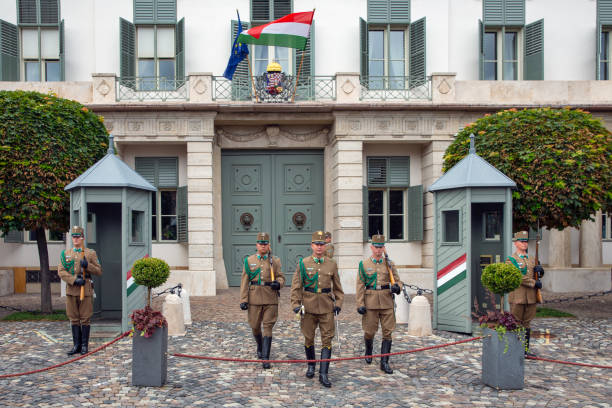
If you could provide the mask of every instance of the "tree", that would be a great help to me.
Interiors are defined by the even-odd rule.
[[[600,121],[581,109],[561,109],[539,108],[519,110],[511,109],[498,112],[492,115],[488,114],[463,129],[445,152],[443,172],[449,169],[469,153],[469,134],[475,134],[476,150],[479,155],[516,182],[517,188],[513,193],[513,224],[516,229],[543,227],[554,228],[561,230],[567,227],[579,227],[582,220],[589,220],[601,208],[608,210],[612,200],[612,136]]]
[[[49,262],[45,229],[67,231],[69,220],[69,195],[63,188],[103,156],[107,148],[108,135],[101,118],[77,102],[35,92],[15,91],[0,91],[0,197],[0,229],[4,234],[11,230],[23,230],[36,231],[41,275],[41,309],[43,313],[52,313]]]

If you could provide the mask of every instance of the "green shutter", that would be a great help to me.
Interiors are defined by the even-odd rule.
[[[484,25],[489,26],[500,26],[504,24],[504,0],[483,0],[483,19]]]
[[[184,21],[184,17],[176,23],[175,34],[175,47],[176,81],[183,81],[185,78],[185,57],[184,52],[185,44]],[[182,86],[182,82],[177,83],[177,87]]]
[[[410,18],[411,4],[410,0],[390,0],[390,14],[389,23],[410,24]]]
[[[367,186],[387,186],[387,171],[388,167],[386,158],[368,157],[367,162]]]
[[[608,26],[612,25],[612,0],[598,0],[597,5],[597,15],[598,23],[603,25]]]
[[[155,24],[155,0],[133,0],[134,12],[134,24]]]
[[[135,77],[135,26],[130,22],[120,17],[120,77]]]
[[[483,80],[484,78],[484,26],[483,22],[479,18],[479,63],[478,70],[479,80]]]
[[[410,87],[419,86],[426,82],[426,21],[424,17],[410,24],[410,38],[409,45],[410,47],[409,62]]]
[[[59,25],[59,53],[60,73],[60,77],[61,81],[65,81],[65,41],[64,24],[64,20],[62,20]]]
[[[368,77],[369,67],[369,62],[368,39],[368,25],[366,21],[360,18],[359,24],[360,28],[360,71],[361,77],[366,78]]]
[[[368,23],[382,23],[386,24],[390,22],[390,16],[389,18],[390,10],[389,11],[390,4],[390,0],[368,0],[367,5],[367,19]]]
[[[188,242],[188,195],[187,186],[182,186],[177,188],[177,228],[178,242]]]
[[[156,158],[148,157],[135,157],[135,171],[139,174],[146,180],[154,186],[157,187],[158,185],[156,174]]]
[[[362,217],[363,237],[363,241],[366,242],[368,241],[368,186],[362,186]]]
[[[409,156],[399,156],[395,157],[390,157],[388,160],[388,185],[392,187],[405,187],[409,186],[410,182],[410,160]]]
[[[176,5],[176,0],[156,0],[155,5],[155,23],[162,24],[176,24],[177,20]]]
[[[37,24],[39,20],[38,19],[38,15],[37,0],[18,0],[17,4],[18,6],[18,24]]]
[[[20,55],[18,45],[18,29],[16,25],[0,20],[0,81],[20,81],[20,75],[19,70],[20,66]]]
[[[314,28],[315,26],[313,19],[309,34],[309,39],[304,50],[295,49],[295,57],[294,62],[295,72],[297,76],[303,54],[304,56],[300,73],[299,82],[297,85],[296,95],[296,99],[301,100],[314,100],[314,91],[315,87],[314,78],[314,62],[315,50],[314,46],[315,32]]]
[[[24,236],[23,231],[12,230],[10,231],[4,235],[4,242],[7,243],[23,243],[24,241]]]
[[[419,241],[423,240],[423,186],[421,185],[409,187],[408,191],[407,210],[408,232],[407,236],[409,241]]]
[[[40,24],[52,24],[57,25],[60,21],[60,7],[59,0],[39,0],[40,4]]]
[[[272,19],[275,20],[285,16],[292,13],[293,4],[292,0],[273,0],[273,12]]]
[[[178,159],[174,157],[175,158],[158,158],[158,173],[157,177],[158,181],[158,187],[162,188],[167,187],[178,187]]]
[[[525,26],[524,57],[524,80],[544,80],[544,20],[542,19]]]
[[[232,100],[250,100],[252,91],[252,86],[250,78],[250,72],[247,59],[246,58],[238,64],[232,80]],[[230,50],[231,48],[236,37],[238,28],[238,24],[237,20],[231,20],[231,27]],[[249,29],[249,22],[241,21],[243,30]],[[255,2],[251,3],[253,7]]]
[[[252,21],[269,21],[271,13],[270,6],[270,0],[251,0],[250,9],[250,15]]]
[[[519,26],[521,27],[525,25],[525,0],[504,0],[504,24],[507,26]]]

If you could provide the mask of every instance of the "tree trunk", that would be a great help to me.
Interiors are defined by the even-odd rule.
[[[37,243],[39,256],[40,270],[41,296],[41,312],[44,314],[52,314],[52,305],[50,281],[49,260],[46,236],[44,228],[39,227],[36,229]]]
[[[147,290],[147,306],[151,307],[151,292],[152,288],[150,287],[148,287]]]

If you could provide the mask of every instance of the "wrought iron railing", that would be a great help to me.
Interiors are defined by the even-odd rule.
[[[180,100],[189,101],[189,78],[179,79],[160,77],[121,77],[116,79],[116,95],[117,101],[155,101]]]
[[[431,77],[428,77],[424,80],[411,80],[410,77],[400,76],[363,76],[359,78],[361,85],[360,100],[367,100],[431,100]]]
[[[264,103],[280,103],[296,101],[335,100],[336,96],[336,81],[334,76],[301,76],[295,89],[295,80],[293,76],[283,74],[278,77],[278,83],[263,75],[253,77],[253,81],[248,77],[236,77],[230,81],[223,77],[213,76],[213,100],[220,101],[250,101]],[[295,98],[293,96],[295,90]]]

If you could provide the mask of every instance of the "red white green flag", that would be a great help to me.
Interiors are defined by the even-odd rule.
[[[272,22],[246,30],[241,32],[237,42],[260,45],[273,45],[285,47],[301,49],[303,50],[306,46],[313,17],[314,11],[304,12],[292,13]]]

